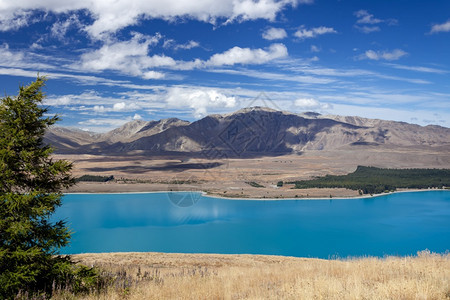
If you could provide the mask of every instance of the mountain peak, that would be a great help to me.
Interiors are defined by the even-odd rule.
[[[240,109],[232,114],[237,114],[253,112],[257,111],[266,112],[277,112],[280,110],[276,110],[268,107],[257,106],[253,106],[255,107],[248,107]]]
[[[221,115],[222,117],[233,116],[241,114],[254,113],[278,113],[284,115],[297,115],[297,114],[290,112],[263,106],[252,106],[254,107],[250,107],[242,108],[232,113]]]
[[[450,129],[437,127],[422,127],[415,125],[390,121],[375,120],[356,117],[324,116],[314,113],[298,114],[257,106],[240,109],[233,113],[221,115],[210,115],[192,123],[173,118],[156,121],[133,121],[113,131],[94,137],[79,132],[67,133],[54,130],[48,134],[48,140],[56,146],[71,153],[125,153],[136,150],[152,153],[189,153],[194,155],[202,152],[204,148],[211,144],[229,157],[235,156],[268,155],[280,155],[280,153],[298,153],[311,150],[325,150],[348,149],[352,147],[428,147],[448,149],[449,143]]]

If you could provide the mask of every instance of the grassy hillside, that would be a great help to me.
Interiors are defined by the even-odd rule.
[[[412,257],[361,258],[338,260],[327,260],[274,256],[250,255],[182,254],[150,253],[115,253],[74,255],[74,259],[86,264],[100,267],[112,278],[106,290],[98,294],[93,293],[83,296],[83,299],[301,299],[450,299],[450,254],[441,255],[423,251]],[[61,291],[53,299],[74,299],[69,292]]]
[[[328,175],[310,180],[299,181],[295,182],[295,188],[299,189],[312,188],[345,188],[355,190],[359,190],[361,194],[369,194],[380,193],[388,191],[394,191],[398,188],[409,188],[413,189],[434,188],[441,188],[450,186],[450,169],[388,169],[362,166],[358,166],[355,172],[345,175],[335,176],[337,175]]]

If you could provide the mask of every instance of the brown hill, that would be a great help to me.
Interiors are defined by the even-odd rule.
[[[450,151],[450,129],[438,126],[422,126],[401,122],[367,119],[358,117],[324,116],[315,113],[297,114],[258,107],[253,107],[240,110],[234,113],[221,115],[210,115],[192,123],[173,118],[156,121],[132,121],[112,131],[101,134],[55,127],[48,131],[46,135],[47,142],[55,146],[58,153],[69,154],[126,154],[130,153],[167,154],[182,153],[212,158],[229,157],[248,157],[267,156],[300,153],[310,150],[337,150],[352,147],[405,147],[432,148],[438,151]]]

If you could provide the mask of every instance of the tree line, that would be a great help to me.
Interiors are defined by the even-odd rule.
[[[81,182],[79,181],[86,182],[107,182],[115,179],[113,175],[109,176],[91,175],[83,175],[75,179],[76,182]]]
[[[362,166],[358,166],[354,172],[346,175],[327,175],[323,177],[318,177],[311,180],[295,181],[295,188],[299,189],[314,188],[345,188],[353,190],[357,190],[362,194],[373,194],[394,191],[398,188],[420,189],[433,188],[441,188],[450,186],[450,169],[395,169],[381,168]]]

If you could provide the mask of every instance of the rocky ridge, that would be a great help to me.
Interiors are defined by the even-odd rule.
[[[300,153],[310,150],[334,150],[359,147],[403,147],[432,148],[438,151],[450,151],[450,129],[434,125],[424,126],[399,122],[343,116],[323,116],[316,113],[297,114],[260,107],[250,107],[228,114],[218,115],[210,115],[194,122],[185,121],[174,118],[152,121],[132,121],[119,128],[103,134],[58,127],[51,128],[46,135],[46,141],[55,147],[57,153],[68,154],[130,154],[135,153],[164,154],[179,153],[208,155],[214,149],[214,156],[241,157],[264,156]]]

